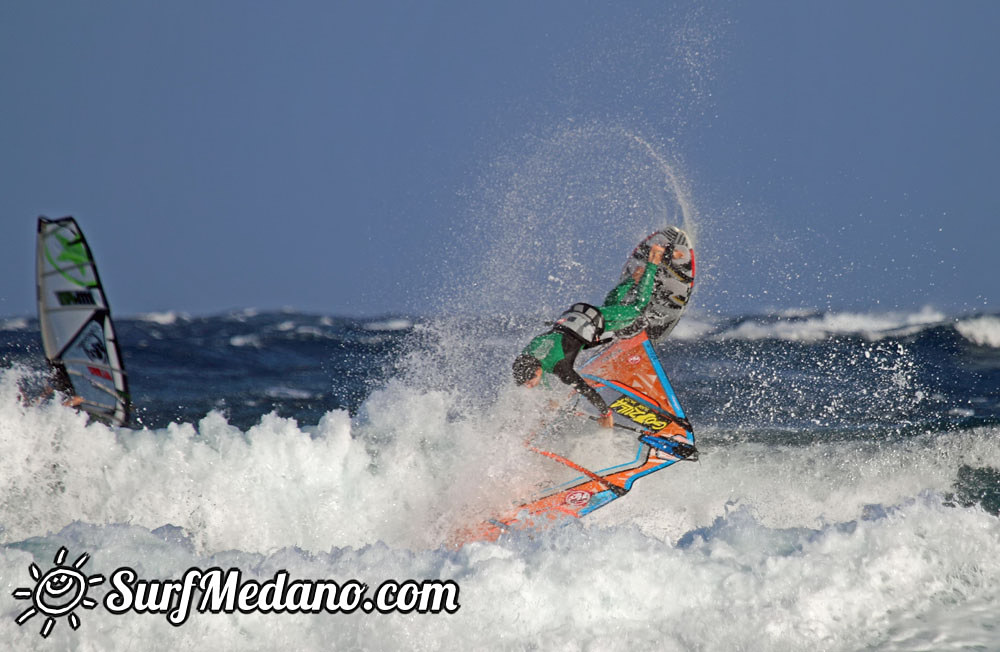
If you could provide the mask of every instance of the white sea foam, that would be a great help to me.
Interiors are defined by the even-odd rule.
[[[256,308],[244,308],[244,309],[230,313],[227,319],[240,322],[244,322],[259,315],[260,311]]]
[[[412,328],[413,324],[410,320],[402,318],[394,318],[385,320],[370,322],[364,325],[365,329],[373,331],[395,331],[406,330]]]
[[[317,425],[306,427],[271,414],[245,432],[229,425],[220,413],[212,412],[196,424],[172,424],[163,430],[112,430],[56,403],[28,409],[17,403],[15,371],[4,372],[0,427],[0,481],[5,499],[0,516],[0,537],[4,542],[52,532],[75,520],[96,523],[131,523],[152,529],[170,523],[188,531],[199,550],[214,551],[229,549],[260,552],[291,545],[320,552],[332,545],[360,545],[382,541],[413,545],[436,545],[444,540],[451,517],[432,496],[466,504],[501,481],[510,457],[496,454],[511,443],[499,441],[496,429],[482,433],[478,417],[456,422],[448,417],[454,401],[446,394],[380,390],[371,395],[355,425],[343,411],[329,412]],[[488,469],[497,479],[484,482]]]
[[[284,398],[304,400],[315,398],[314,394],[304,390],[285,386],[268,387],[265,391],[265,395],[271,398]]]
[[[258,334],[248,334],[246,335],[240,335],[232,336],[229,341],[230,345],[236,347],[242,347],[261,348],[262,343]]]
[[[819,311],[809,308],[788,308],[777,311],[779,312],[776,313],[785,318],[801,318],[813,316],[819,314]]]
[[[106,572],[128,564],[148,578],[178,577],[188,567],[235,566],[262,580],[281,568],[300,578],[360,579],[374,586],[387,579],[453,579],[461,585],[460,611],[452,615],[286,616],[197,614],[181,628],[170,628],[159,615],[113,616],[101,607],[82,612],[79,631],[60,621],[49,640],[38,637],[39,621],[18,628],[12,620],[26,606],[5,590],[0,598],[0,636],[16,649],[119,648],[125,639],[152,651],[218,642],[244,649],[268,649],[291,640],[297,649],[380,648],[402,639],[432,650],[458,643],[464,647],[727,649],[893,649],[894,641],[917,641],[929,631],[921,616],[936,618],[936,648],[954,641],[991,648],[1000,642],[980,606],[1000,598],[1000,520],[975,509],[945,507],[940,497],[951,489],[958,464],[1000,467],[996,428],[921,437],[892,446],[864,443],[787,447],[749,443],[726,444],[723,432],[701,433],[702,459],[639,481],[627,497],[568,527],[532,539],[522,536],[497,544],[473,544],[457,552],[439,547],[454,526],[469,521],[484,504],[499,510],[530,487],[518,471],[531,465],[519,438],[528,417],[502,414],[524,399],[523,389],[500,397],[496,414],[458,413],[457,395],[416,390],[395,381],[370,396],[357,419],[333,410],[313,427],[269,414],[244,432],[213,412],[196,424],[176,424],[158,431],[109,430],[56,403],[28,409],[17,402],[14,372],[6,372],[0,385],[0,509],[0,544],[22,542],[0,554],[0,572],[12,589],[30,582],[29,563],[47,568],[58,545],[93,556],[87,572]]]
[[[267,578],[281,568],[295,577],[360,579],[374,586],[386,578],[440,576],[458,581],[460,610],[452,615],[194,615],[183,627],[171,628],[159,614],[113,616],[102,607],[80,613],[81,626],[76,632],[60,621],[49,640],[38,638],[39,618],[19,629],[12,621],[23,606],[6,597],[0,617],[0,632],[13,649],[120,649],[125,641],[152,650],[192,649],[213,644],[229,649],[264,650],[291,644],[297,649],[390,649],[404,639],[410,649],[586,649],[633,650],[750,649],[783,650],[927,649],[909,642],[933,632],[934,649],[995,646],[994,609],[982,609],[1000,596],[995,581],[1000,574],[1000,560],[985,551],[996,547],[1000,528],[995,519],[975,510],[949,510],[933,500],[921,500],[867,520],[795,530],[768,529],[744,509],[723,516],[681,549],[629,528],[568,528],[534,541],[470,546],[458,554],[371,546],[308,555],[290,548],[263,555],[227,553],[205,556],[142,528],[73,526],[52,537],[52,543],[93,552],[85,571],[108,574],[118,565],[132,564],[147,577],[177,577],[186,567],[242,566],[251,577]],[[26,551],[10,550],[0,560],[0,572],[16,586],[30,585],[27,567],[33,562],[44,568],[51,562],[48,548],[34,557]]]
[[[136,315],[136,319],[165,326],[174,324],[180,319],[187,319],[188,315],[174,311],[166,311],[164,312],[152,312]]]
[[[960,321],[955,326],[956,330],[964,337],[975,344],[986,347],[1000,348],[1000,316],[982,316]]]
[[[505,500],[518,493],[498,480],[525,450],[513,436],[525,423],[455,414],[457,397],[391,383],[371,396],[356,420],[334,410],[312,428],[270,415],[244,433],[217,414],[157,431],[110,430],[54,403],[33,409],[19,406],[9,371],[0,384],[0,488],[5,499],[0,504],[0,573],[8,587],[0,596],[0,637],[13,649],[119,649],[128,644],[153,651],[212,646],[235,649],[386,649],[404,641],[413,649],[724,649],[827,650],[997,647],[993,606],[1000,597],[1000,520],[977,509],[947,507],[940,496],[951,488],[957,464],[1000,465],[996,428],[920,437],[894,447],[867,443],[789,447],[724,443],[725,432],[703,433],[702,459],[637,482],[629,496],[572,525],[536,537],[470,545],[458,551],[437,547],[476,491],[494,492]],[[234,567],[261,581],[284,569],[294,578],[359,579],[373,587],[388,579],[452,579],[460,585],[459,611],[451,615],[337,615],[195,614],[182,627],[170,627],[159,614],[113,616],[103,606],[79,611],[79,630],[60,619],[48,640],[40,638],[41,617],[19,628],[13,620],[27,605],[11,596],[14,588],[32,585],[29,564],[47,569],[62,544],[73,558],[88,552],[87,572],[109,575],[117,566],[132,566],[145,579],[177,578],[189,568]],[[99,600],[108,588],[93,589]]]
[[[761,323],[754,321],[746,321],[715,336],[719,339],[755,340],[768,339],[809,342],[819,341],[833,335],[857,335],[873,341],[887,337],[911,334],[931,325],[942,323],[946,319],[945,315],[929,307],[915,313],[827,313],[803,319],[782,319],[775,322]]]
[[[689,314],[685,314],[667,338],[683,340],[697,340],[701,339],[714,331],[716,327],[713,323],[698,318]]]
[[[325,337],[331,337],[331,336],[319,328],[314,326],[302,325],[304,326],[298,326],[295,330],[296,334],[320,338]]]
[[[28,319],[21,317],[14,317],[0,320],[0,330],[8,331],[23,330],[28,327]]]

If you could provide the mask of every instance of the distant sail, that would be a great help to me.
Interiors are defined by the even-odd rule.
[[[63,383],[71,387],[58,387],[82,398],[81,408],[100,420],[118,425],[125,425],[129,419],[130,402],[126,375],[109,308],[90,249],[76,221],[71,216],[55,220],[39,217],[38,222],[37,257],[37,289],[39,321],[45,355]]]

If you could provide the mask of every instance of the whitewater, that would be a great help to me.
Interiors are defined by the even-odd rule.
[[[489,401],[470,400],[453,387],[425,387],[392,361],[416,355],[433,367],[441,324],[401,318],[361,321],[306,314],[241,312],[211,317],[149,315],[119,321],[137,395],[139,424],[130,430],[109,428],[56,403],[25,407],[19,393],[38,374],[35,320],[9,319],[0,333],[8,366],[0,380],[0,543],[0,636],[11,649],[177,649],[210,643],[224,649],[357,649],[471,647],[489,649],[824,649],[955,649],[1000,646],[993,624],[998,588],[1000,420],[998,318],[992,314],[954,318],[926,309],[900,314],[789,313],[741,317],[693,315],[658,350],[695,427],[702,459],[641,480],[629,496],[565,528],[457,548],[447,544],[452,529],[517,499],[523,468],[534,464],[517,444],[528,416],[509,416],[521,392],[493,378]],[[174,628],[163,616],[78,609],[79,630],[60,619],[47,639],[39,636],[40,616],[19,627],[14,620],[27,606],[11,592],[32,583],[29,565],[49,569],[60,546],[73,558],[89,552],[86,572],[107,574],[127,565],[145,579],[179,578],[188,568],[235,567],[262,581],[283,570],[296,579],[356,580],[375,587],[387,580],[452,580],[460,587],[459,610],[452,614],[201,614]],[[361,358],[383,369],[381,377],[354,378],[354,389],[337,388],[327,372]],[[241,383],[221,385],[208,363],[228,359]],[[494,338],[497,354],[523,334],[517,329]],[[180,365],[193,332],[200,332],[198,355]]]

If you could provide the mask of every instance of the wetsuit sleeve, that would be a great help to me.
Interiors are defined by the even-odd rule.
[[[629,304],[605,305],[600,308],[605,320],[605,331],[613,331],[621,329],[629,325],[642,314],[652,297],[658,265],[650,262],[646,267],[645,271],[638,284],[637,298],[634,304]]]
[[[581,394],[603,415],[607,413],[609,409],[608,405],[596,390],[586,383],[585,379],[573,369],[572,363],[565,364],[566,361],[562,361],[553,368],[553,374],[557,376],[561,381],[573,387]]]
[[[655,283],[655,277],[660,265],[650,262],[647,263],[645,271],[638,284],[638,299],[635,305],[640,306],[640,309],[644,309],[651,299]]]
[[[620,305],[622,301],[627,295],[629,291],[634,285],[634,283],[631,278],[628,278],[618,285],[608,293],[602,305],[607,306]]]

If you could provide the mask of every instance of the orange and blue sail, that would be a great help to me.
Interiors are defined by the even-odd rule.
[[[597,469],[588,469],[565,457],[527,443],[529,449],[577,471],[580,475],[524,503],[508,514],[491,519],[461,536],[461,543],[477,540],[493,540],[510,531],[543,529],[570,519],[584,516],[627,494],[637,480],[667,468],[680,461],[697,459],[694,434],[677,397],[645,331],[614,343],[583,366],[579,372],[604,398],[614,413],[614,421],[616,429],[633,432],[636,437],[636,452],[632,460]]]

